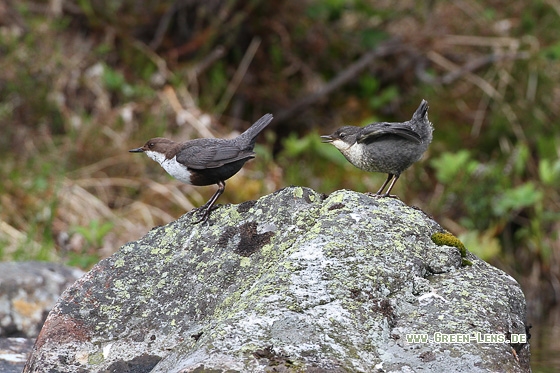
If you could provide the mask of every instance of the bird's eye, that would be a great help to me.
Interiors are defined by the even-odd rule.
[[[149,148],[153,148],[155,145],[156,144],[152,142],[151,141],[148,145]]]
[[[339,134],[339,138],[342,139],[346,136],[346,133],[342,132]]]

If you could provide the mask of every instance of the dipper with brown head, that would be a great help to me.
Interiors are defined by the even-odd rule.
[[[237,173],[248,160],[254,158],[256,154],[253,151],[258,134],[273,120],[272,114],[266,114],[240,135],[233,139],[214,139],[206,138],[190,140],[182,143],[178,143],[165,138],[154,138],[147,141],[144,146],[129,150],[129,152],[143,152],[149,157],[157,162],[172,176],[184,183],[199,186],[217,184],[219,188],[205,205],[201,206],[202,217],[193,224],[207,221],[214,204],[225,189],[225,181]]]
[[[387,173],[388,177],[375,195],[383,197],[391,196],[390,192],[401,173],[422,157],[432,140],[433,127],[428,118],[428,102],[423,100],[413,115],[411,120],[400,123],[379,122],[370,124],[364,127],[346,126],[340,128],[330,135],[320,136],[325,142],[333,144],[345,157],[353,165],[365,171]],[[386,192],[381,194],[389,182],[391,182]]]

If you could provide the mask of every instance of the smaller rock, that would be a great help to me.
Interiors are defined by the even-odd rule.
[[[21,372],[23,368],[34,343],[34,338],[0,338],[0,372],[7,373],[17,373]]]
[[[77,279],[85,273],[81,270],[54,263],[40,262],[6,262],[0,264],[0,337],[21,337],[36,338],[48,314],[63,291]]]

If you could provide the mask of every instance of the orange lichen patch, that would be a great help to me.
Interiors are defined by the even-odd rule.
[[[15,299],[12,303],[14,310],[21,315],[26,317],[31,318],[39,312],[40,314],[45,307],[45,302],[29,302],[23,299]]]

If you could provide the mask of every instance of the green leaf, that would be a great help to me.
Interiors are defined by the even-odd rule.
[[[560,60],[560,42],[558,42],[548,47],[541,50],[541,54],[547,59],[556,61]]]
[[[367,97],[368,96],[373,96],[379,89],[380,85],[379,80],[375,77],[371,75],[364,75],[360,78],[359,83],[361,91],[361,94]]]
[[[525,207],[532,206],[543,200],[543,192],[537,189],[533,182],[527,182],[517,187],[505,191],[502,195],[497,198],[493,204],[493,209],[496,216],[501,216],[508,215],[513,211],[519,210]]]
[[[514,167],[515,175],[523,175],[527,167],[528,160],[530,156],[530,152],[528,146],[520,143],[517,147],[516,152],[517,152],[514,163]]]
[[[84,269],[90,268],[100,260],[100,257],[97,255],[80,254],[74,253],[69,253],[69,257],[66,264],[72,267],[78,267]]]
[[[539,175],[540,179],[545,185],[552,186],[560,182],[560,160],[552,161],[548,159],[542,159],[539,163]]]
[[[113,222],[108,222],[100,223],[99,219],[95,219],[91,221],[87,227],[82,226],[78,226],[72,227],[70,231],[82,235],[88,244],[95,247],[102,247],[104,237],[111,231],[114,226]]]
[[[375,48],[378,44],[387,39],[388,39],[388,34],[380,29],[367,29],[361,32],[361,44],[364,48],[371,49]]]
[[[292,133],[284,140],[283,144],[284,146],[284,150],[288,156],[295,157],[308,150],[311,148],[311,143],[310,136],[301,137],[297,137],[297,135]]]
[[[489,260],[494,258],[500,254],[501,250],[501,246],[499,240],[494,234],[495,229],[491,228],[483,232],[472,231],[462,234],[458,237],[463,243],[468,250],[484,260]]]
[[[445,152],[438,158],[434,159],[429,163],[435,168],[437,180],[444,184],[451,183],[457,176],[461,172],[466,170],[468,173],[473,172],[477,165],[476,161],[470,160],[470,153],[466,150],[461,150],[456,153]]]
[[[125,79],[123,74],[105,65],[103,71],[103,80],[106,87],[110,90],[116,91],[122,88],[126,83]]]
[[[392,101],[399,96],[399,89],[395,86],[389,86],[383,90],[379,93],[371,97],[369,101],[369,104],[372,109],[378,109],[384,106],[388,103]]]

